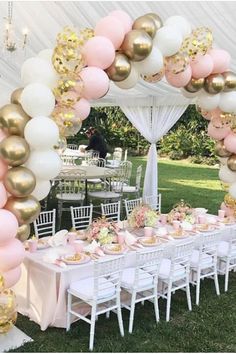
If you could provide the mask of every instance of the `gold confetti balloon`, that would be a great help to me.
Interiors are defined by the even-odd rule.
[[[6,289],[0,292],[0,334],[4,334],[8,332],[13,326],[16,322],[17,318],[16,301],[16,298],[14,292],[10,289]]]
[[[236,200],[232,198],[230,194],[226,194],[224,198],[224,202],[226,205],[227,206],[233,208],[235,208],[236,206]]]
[[[156,74],[148,75],[141,75],[141,78],[145,81],[151,83],[156,83],[160,81],[161,81],[165,74],[165,69],[163,66],[163,69],[157,73]]]
[[[79,45],[79,38],[77,34],[75,29],[71,28],[68,26],[66,26],[57,36],[57,44],[60,45],[68,47],[66,48],[70,48],[74,49],[78,47]]]
[[[212,48],[213,39],[212,32],[209,28],[205,27],[201,27],[196,29],[191,33],[191,35],[185,38],[180,49],[180,52],[187,53],[190,58],[195,59],[198,54],[205,55],[207,51],[211,48]]]
[[[190,60],[189,55],[188,57],[187,53],[181,52],[176,53],[176,54],[165,58],[165,68],[167,72],[170,72],[174,74],[178,74],[185,71],[189,64]]]

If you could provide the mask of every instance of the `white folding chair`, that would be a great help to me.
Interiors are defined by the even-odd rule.
[[[101,207],[102,215],[106,216],[106,218],[109,222],[113,221],[117,222],[120,221],[120,206],[121,204],[120,199],[119,201],[112,203],[105,204],[101,203]]]
[[[227,241],[220,241],[218,247],[217,251],[218,263],[218,274],[223,275],[225,275],[225,282],[224,289],[226,293],[228,291],[229,273],[231,271],[236,268],[236,236],[232,235],[230,239]]]
[[[208,234],[204,234],[199,237],[197,248],[193,252],[191,258],[190,264],[191,276],[191,283],[196,286],[196,305],[199,305],[200,291],[200,283],[201,279],[208,277],[214,277],[215,287],[217,295],[220,295],[218,279],[217,268],[217,249],[219,241],[220,235],[220,231]]]
[[[127,292],[131,295],[131,300],[130,305],[127,305],[126,302],[122,302],[122,307],[126,308],[130,311],[129,324],[129,333],[132,333],[135,308],[136,303],[146,301],[144,300],[154,301],[154,307],[156,322],[160,321],[159,320],[159,313],[157,291],[157,287],[159,268],[162,259],[163,253],[163,248],[159,248],[154,250],[141,250],[136,253],[136,266],[131,268],[124,269],[122,276],[121,283],[121,287]]]
[[[129,216],[133,209],[138,206],[142,205],[142,198],[136,198],[138,199],[128,200],[125,199],[124,201],[126,214],[127,220]]]
[[[122,272],[124,264],[124,256],[120,256],[113,259],[94,261],[94,275],[91,277],[71,283],[68,290],[67,323],[67,331],[70,331],[71,319],[71,315],[74,315],[90,324],[90,332],[89,349],[93,351],[95,326],[96,318],[98,315],[112,311],[116,311],[118,318],[119,327],[121,336],[124,336],[124,332],[120,300],[120,285]],[[86,303],[91,306],[91,319],[88,318],[76,311],[76,305],[80,303]],[[72,296],[80,300],[72,304]]]
[[[157,212],[161,213],[161,195],[160,193],[157,195],[147,196],[143,198],[144,203],[149,205],[152,209],[157,211]]]
[[[74,150],[78,150],[78,145],[74,144],[69,144],[68,143],[67,148]]]
[[[56,209],[51,210],[53,211],[45,211],[40,213],[38,217],[34,222],[34,227],[35,235],[37,238],[41,236],[45,236],[44,237],[48,236],[52,236],[55,234],[56,214]]]
[[[141,184],[142,170],[142,165],[139,165],[136,171],[136,179],[135,186],[131,186],[126,184],[123,185],[123,192],[124,194],[128,194],[135,193],[136,197],[138,198],[140,195]]]
[[[72,227],[77,230],[86,229],[92,222],[93,206],[91,203],[89,206],[73,207],[71,205],[70,209],[71,213]]]
[[[171,300],[171,296],[174,291],[181,289],[186,289],[187,300],[189,311],[192,310],[190,290],[189,280],[190,266],[190,259],[194,245],[194,241],[188,241],[172,246],[171,253],[169,258],[164,258],[161,263],[159,273],[159,285],[160,285],[158,294],[163,298],[167,299],[166,316],[166,321],[169,321],[170,317]]]

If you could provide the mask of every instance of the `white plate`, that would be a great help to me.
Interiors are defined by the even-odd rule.
[[[67,257],[72,257],[75,255],[67,255],[62,257],[61,260],[65,263],[69,265],[79,265],[89,262],[91,258],[87,255],[81,254],[80,253],[81,259],[77,261],[69,260],[68,261]]]
[[[140,243],[142,245],[146,247],[154,247],[161,243],[161,242],[158,238],[148,237],[143,237],[138,240]],[[150,239],[150,244],[149,242],[145,242],[148,241],[149,241]],[[151,242],[152,241],[153,239],[153,242]]]
[[[122,254],[124,253],[125,249],[122,245],[116,244],[112,244],[110,245],[104,245],[103,248],[104,253],[111,255],[117,255]],[[119,250],[116,250],[117,247],[119,247]]]

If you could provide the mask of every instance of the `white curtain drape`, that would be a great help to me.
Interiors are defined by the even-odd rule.
[[[148,153],[147,161],[147,165],[145,174],[143,190],[143,197],[149,196],[153,196],[157,195],[158,191],[158,178],[157,153],[156,144],[171,128],[174,125],[184,112],[188,106],[171,105],[173,106],[148,106],[150,107],[142,106],[120,106],[122,110],[133,125],[150,144],[151,144]]]

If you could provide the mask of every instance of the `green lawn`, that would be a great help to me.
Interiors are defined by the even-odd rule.
[[[169,323],[165,323],[165,307],[167,303],[163,300],[159,300],[161,321],[156,326],[152,305],[146,301],[144,307],[138,305],[135,312],[134,331],[132,335],[128,334],[128,311],[123,309],[123,317],[125,329],[125,337],[121,338],[118,332],[118,325],[114,313],[109,320],[101,315],[96,325],[95,342],[95,352],[236,352],[236,332],[235,328],[236,318],[236,303],[235,299],[236,289],[236,273],[231,273],[228,293],[223,293],[223,278],[219,276],[222,295],[217,298],[212,280],[203,280],[201,289],[200,306],[193,306],[193,312],[187,311],[187,304],[184,292],[179,291],[172,297],[171,318]],[[195,207],[199,206],[208,208],[210,212],[216,213],[224,195],[220,186],[217,169],[180,162],[160,161],[159,166],[159,187],[162,194],[162,208],[163,212],[169,211],[173,204],[183,198]],[[72,325],[71,331],[67,334],[64,329],[49,328],[44,332],[40,331],[39,326],[22,316],[19,316],[17,326],[34,339],[34,343],[29,343],[15,351],[20,352],[88,352],[89,325],[80,321]],[[146,164],[145,158],[132,158],[134,169],[141,163]],[[193,303],[195,299],[195,289],[191,289]],[[133,173],[133,180],[136,174]]]

